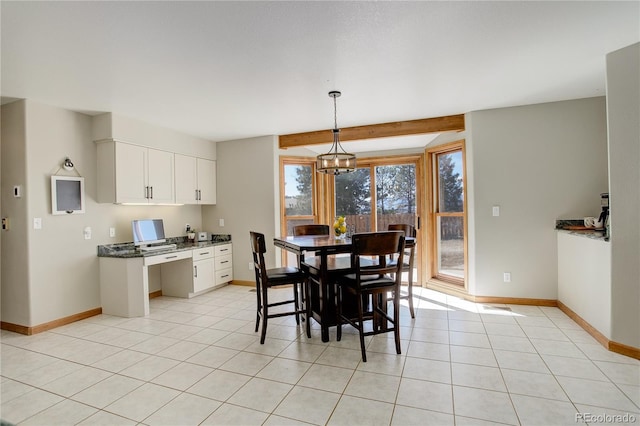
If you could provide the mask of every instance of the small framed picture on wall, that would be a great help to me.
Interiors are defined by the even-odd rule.
[[[79,214],[85,213],[84,177],[56,176],[51,176],[51,189],[52,211],[52,215]]]

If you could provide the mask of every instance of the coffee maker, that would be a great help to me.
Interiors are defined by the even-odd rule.
[[[607,223],[609,216],[609,193],[601,193],[601,212],[598,221],[605,230],[605,237],[608,237],[608,230]]]

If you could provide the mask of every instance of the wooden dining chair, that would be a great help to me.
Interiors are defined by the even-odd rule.
[[[319,224],[308,224],[304,225],[298,225],[293,228],[293,236],[319,235],[329,235],[330,231],[329,225]]]
[[[363,362],[367,362],[364,337],[377,334],[393,331],[397,354],[401,353],[400,341],[399,306],[399,297],[402,265],[405,245],[405,238],[402,231],[386,231],[381,232],[353,234],[352,239],[351,268],[354,271],[338,279],[337,328],[337,340],[340,341],[342,336],[342,324],[346,322],[358,330]],[[351,295],[357,306],[356,312],[352,314],[343,304],[347,292]],[[387,294],[392,292],[393,310],[393,318],[387,313]],[[364,332],[364,321],[372,320],[372,330]],[[398,260],[392,266],[386,261],[392,256]],[[387,326],[391,323],[392,327]]]
[[[262,319],[262,326],[260,343],[264,345],[268,319],[290,315],[295,315],[296,323],[300,325],[300,313],[305,315],[307,337],[310,337],[309,314],[309,304],[302,302],[301,294],[308,293],[308,279],[306,274],[297,267],[284,267],[267,269],[264,257],[266,250],[265,238],[264,234],[250,231],[250,241],[253,254],[253,260],[255,273],[257,300],[257,308],[255,332],[259,329],[260,320]],[[268,296],[268,288],[291,285],[293,289],[293,299],[269,303]],[[286,304],[294,304],[293,310],[275,313],[269,313],[269,308]]]
[[[403,256],[402,272],[408,272],[408,280],[407,293],[400,295],[400,299],[407,299],[408,301],[411,318],[415,318],[415,315],[413,301],[413,293],[412,289],[413,283],[414,258],[415,252],[415,243],[410,246],[405,247],[404,258]],[[407,237],[411,237],[416,238],[416,230],[414,226],[407,224],[388,224],[388,230],[403,231],[406,238]],[[394,258],[391,263],[396,261]]]

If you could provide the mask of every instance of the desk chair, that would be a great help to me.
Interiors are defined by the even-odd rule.
[[[405,239],[402,231],[388,231],[384,232],[360,233],[352,235],[351,268],[355,271],[338,279],[337,328],[337,341],[341,340],[343,323],[348,323],[358,330],[363,362],[366,362],[366,355],[364,337],[387,332],[393,332],[395,341],[397,354],[401,353],[400,341],[399,306],[399,300],[402,264],[405,246]],[[353,314],[345,311],[343,304],[345,292],[351,294],[357,306],[357,312]],[[390,291],[392,293],[393,301],[393,319],[387,312],[387,295]],[[364,332],[364,323],[368,320],[373,320],[372,331]],[[390,257],[397,258],[395,264],[389,265],[386,260]],[[377,258],[377,262],[371,263],[370,258]],[[389,329],[388,322],[393,325]]]
[[[253,260],[255,272],[257,300],[257,311],[255,333],[259,330],[260,319],[262,319],[262,327],[260,343],[264,344],[266,333],[268,319],[278,317],[290,315],[295,315],[297,324],[300,325],[300,314],[305,314],[307,336],[310,337],[309,314],[310,309],[307,303],[304,308],[300,300],[299,294],[308,293],[308,282],[307,275],[296,267],[287,267],[267,269],[265,264],[264,253],[266,252],[265,237],[262,233],[250,232],[250,241],[253,254]],[[270,303],[268,300],[268,289],[275,286],[292,285],[293,289],[293,299]],[[293,310],[270,314],[269,308],[292,303],[294,304]]]
[[[410,247],[405,248],[404,256],[402,266],[402,272],[408,272],[408,283],[407,294],[404,295],[400,295],[400,299],[407,299],[408,301],[411,317],[415,319],[415,315],[413,303],[413,294],[412,290],[415,248],[415,244]],[[416,230],[414,226],[407,224],[388,224],[388,230],[403,231],[406,238],[407,237],[416,237]],[[395,259],[391,260],[392,264],[396,261]]]

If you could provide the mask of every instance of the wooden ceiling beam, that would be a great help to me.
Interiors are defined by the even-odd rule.
[[[343,128],[340,129],[340,142],[380,138],[433,133],[438,133],[452,131],[461,131],[465,130],[464,114],[457,115],[387,123]],[[282,149],[311,145],[333,143],[333,135],[331,129],[324,130],[284,135],[279,135],[279,147]]]

